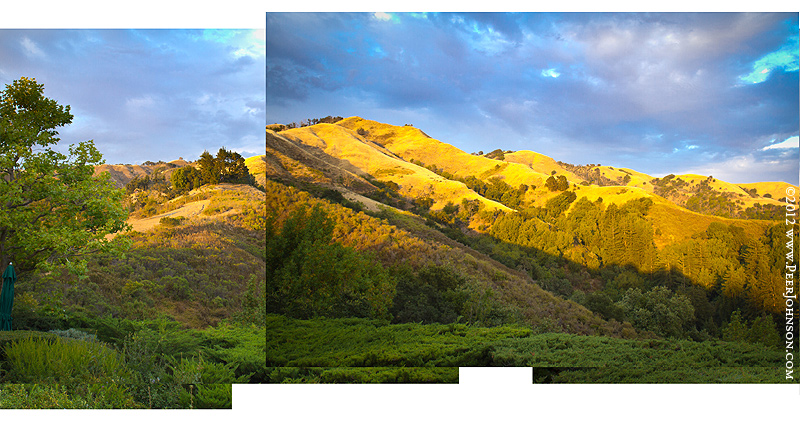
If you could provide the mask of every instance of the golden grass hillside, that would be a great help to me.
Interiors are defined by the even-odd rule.
[[[427,165],[433,165],[461,178],[473,176],[485,181],[491,178],[498,177],[513,187],[523,184],[537,188],[526,193],[525,200],[537,206],[543,206],[546,201],[557,194],[545,188],[546,179],[555,171],[557,175],[564,175],[575,187],[585,180],[562,168],[552,158],[530,151],[513,152],[505,155],[504,161],[469,154],[451,145],[432,138],[417,128],[410,126],[399,127],[368,120],[358,117],[351,117],[340,121],[336,124],[357,132],[362,132],[365,138],[382,146],[406,160],[416,159]],[[585,187],[580,187],[575,194],[594,198],[603,197],[604,201],[621,204],[636,197],[651,197],[645,190],[626,188],[621,190],[589,189],[582,191]]]
[[[419,129],[409,126],[399,127],[355,117],[351,117],[336,123],[353,131],[360,132],[368,139],[377,143],[407,160],[416,159],[428,165],[432,164],[459,177],[475,176],[483,180],[498,176],[514,187],[522,183],[537,185],[537,190],[529,190],[525,200],[537,206],[544,206],[545,202],[557,194],[544,188],[544,182],[554,170],[556,175],[564,175],[573,185],[569,188],[576,193],[577,198],[586,197],[593,202],[601,197],[606,205],[612,203],[619,205],[640,198],[648,198],[655,202],[649,217],[655,228],[662,230],[656,237],[656,244],[660,247],[687,239],[696,233],[705,230],[712,221],[740,226],[752,237],[759,235],[769,226],[769,222],[757,220],[734,220],[692,212],[675,203],[675,199],[666,199],[653,193],[652,176],[630,169],[596,165],[602,175],[612,180],[621,180],[630,175],[628,186],[612,186],[582,185],[583,178],[563,168],[553,158],[531,151],[505,153],[505,162],[469,154],[453,146],[431,138]],[[683,180],[686,184],[679,194],[684,200],[693,194],[690,190],[696,189],[704,179],[714,193],[727,193],[745,209],[755,203],[775,203],[788,184],[774,183],[761,183],[752,185],[759,190],[772,193],[773,199],[761,197],[753,198],[737,185],[700,175],[679,175],[674,178]]]
[[[420,130],[411,126],[400,127],[363,119],[358,117],[349,117],[336,124],[355,132],[364,132],[364,138],[379,144],[405,160],[416,159],[427,165],[434,165],[443,170],[460,177],[474,176],[483,180],[497,176],[513,187],[524,184],[542,187],[548,175],[534,170],[524,164],[501,161],[469,154],[451,145],[432,138]]]
[[[777,202],[777,200],[787,196],[786,190],[790,187],[795,188],[795,197],[797,194],[797,187],[785,182],[756,182],[758,183],[738,184],[739,186],[749,190],[752,189],[756,189],[757,195],[763,198],[765,195],[769,194],[773,200]]]
[[[506,206],[483,197],[466,187],[463,183],[446,179],[426,169],[402,159],[386,148],[366,139],[354,131],[342,126],[322,123],[316,125],[283,131],[279,134],[268,134],[268,147],[270,136],[274,138],[273,143],[279,144],[281,139],[294,143],[298,155],[307,154],[309,162],[314,161],[325,166],[332,166],[339,170],[362,178],[369,175],[382,182],[391,181],[400,185],[402,195],[412,198],[430,196],[434,201],[433,209],[441,209],[448,202],[461,203],[462,199],[479,200],[488,208],[509,211]],[[284,150],[290,149],[286,144],[282,144]]]
[[[630,175],[627,185],[611,186],[588,185],[582,177],[564,168],[551,158],[533,151],[506,152],[503,161],[469,154],[452,145],[436,140],[413,126],[395,126],[351,116],[334,124],[321,124],[274,133],[267,130],[268,156],[286,172],[315,173],[335,187],[334,175],[346,174],[361,180],[369,175],[380,181],[391,181],[400,185],[402,195],[414,198],[429,196],[435,200],[434,209],[440,209],[449,201],[459,204],[462,199],[478,199],[489,207],[509,211],[507,207],[479,195],[458,181],[450,180],[410,162],[414,160],[452,174],[459,179],[473,176],[485,181],[497,177],[514,187],[524,184],[537,187],[527,191],[525,201],[536,206],[542,206],[558,193],[545,188],[544,183],[552,173],[566,177],[578,198],[585,197],[592,202],[602,197],[604,205],[612,204],[621,205],[634,199],[649,198],[654,202],[649,219],[659,231],[655,238],[658,247],[683,241],[704,230],[714,221],[741,226],[752,237],[760,235],[770,223],[765,221],[735,220],[691,212],[675,202],[693,195],[696,188],[704,181],[716,193],[728,193],[745,208],[756,202],[774,203],[778,200],[761,197],[753,198],[737,185],[700,175],[682,175],[673,177],[683,183],[668,199],[655,194],[651,176],[634,170],[607,166],[594,166],[600,174],[613,181],[620,181]],[[761,183],[752,186],[766,193],[770,190],[774,197],[789,184]]]
[[[596,167],[601,175],[609,179],[614,180],[622,179],[626,176],[630,176],[630,180],[626,185],[628,186],[642,188],[646,190],[652,191],[652,186],[650,182],[653,178],[652,176],[627,168],[619,168],[601,165]]]
[[[552,174],[556,176],[561,175],[565,176],[570,183],[579,184],[585,180],[583,178],[565,169],[558,164],[555,159],[545,155],[536,152],[525,150],[508,153],[504,155],[506,162],[510,162],[522,164],[527,166],[532,170],[538,173],[548,176]]]
[[[256,181],[260,185],[264,186],[266,179],[266,155],[259,155],[251,157],[245,159],[245,165],[247,166],[249,173],[255,177]]]

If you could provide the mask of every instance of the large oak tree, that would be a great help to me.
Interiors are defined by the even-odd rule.
[[[91,140],[70,146],[66,155],[52,148],[59,142],[57,128],[70,124],[73,118],[70,108],[44,96],[44,86],[33,79],[23,77],[6,85],[0,96],[0,267],[12,262],[23,271],[45,264],[60,264],[81,265],[88,253],[109,249],[111,244],[106,235],[126,229],[127,210],[122,203],[124,193],[114,187],[106,174],[94,178],[94,166],[103,163],[102,156]]]

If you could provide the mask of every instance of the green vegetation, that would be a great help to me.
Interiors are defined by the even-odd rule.
[[[383,318],[388,317],[388,307],[393,295],[394,284],[382,267],[369,257],[347,247],[331,242],[334,225],[318,206],[309,213],[302,207],[286,220],[280,233],[273,236],[270,225],[268,239],[267,307],[272,311],[300,318],[323,316],[330,317],[354,316]]]
[[[464,178],[459,177],[441,169],[434,165],[426,165],[419,160],[411,159],[410,161],[415,164],[424,167],[445,178],[463,183],[476,193],[486,198],[494,200],[511,208],[517,208],[521,206],[523,202],[525,194],[531,187],[522,183],[517,189],[511,186],[503,180],[498,177],[493,177],[489,178],[484,181],[474,176],[468,176]],[[424,202],[424,198],[417,200]]]
[[[123,190],[116,190],[109,199],[101,198],[109,191],[85,180],[74,189],[96,202],[88,205],[76,197],[75,206],[98,216],[78,216],[103,240],[83,248],[71,248],[69,263],[33,262],[18,275],[12,316],[14,331],[0,333],[0,408],[231,408],[231,385],[235,383],[261,383],[267,381],[266,360],[266,206],[261,192],[247,186],[229,185],[208,189],[203,193],[166,202],[168,187],[162,164],[156,172],[129,185],[130,207],[138,217],[174,210],[199,199],[207,202],[204,215],[162,217],[152,230],[107,236],[109,228],[91,221],[101,219],[103,202],[117,201],[116,207],[127,217]],[[66,165],[60,177],[80,181],[84,174],[91,175],[94,167],[87,165],[70,174]],[[41,206],[53,209],[56,218],[38,226],[69,224],[57,217],[57,211],[74,212],[71,205],[58,209],[55,204]],[[34,247],[45,234],[37,231],[22,239],[22,247]],[[67,229],[60,231],[65,244],[78,244]],[[126,250],[107,251],[102,245],[123,246]],[[42,252],[55,260],[63,253]],[[72,255],[80,256],[80,269]],[[26,163],[25,171],[35,167]]]
[[[94,339],[94,335],[74,328],[62,331],[60,336],[44,336],[28,331],[14,331],[14,340],[4,342],[0,364],[0,408],[231,408],[231,383],[266,382],[265,351],[265,329],[224,324],[203,330],[184,330],[173,322],[162,319],[151,323],[129,323],[123,329],[117,343],[108,343]],[[65,322],[75,321],[70,317]]]
[[[591,184],[599,186],[615,186],[626,185],[631,176],[627,175],[628,181],[624,178],[615,180],[610,179],[601,174],[599,164],[575,165],[559,161],[557,161],[557,164],[566,170],[579,176],[585,180],[587,185]]]
[[[68,156],[51,148],[59,142],[57,128],[70,124],[73,118],[69,105],[65,107],[44,96],[44,86],[31,79],[23,77],[6,86],[0,94],[0,204],[3,212],[0,221],[0,264],[4,268],[12,261],[20,274],[32,270],[38,266],[68,265],[79,270],[83,267],[89,254],[99,251],[107,252],[124,248],[123,240],[107,241],[106,234],[126,230],[127,211],[122,204],[123,192],[115,188],[107,176],[93,177],[94,165],[103,164],[102,156],[91,140],[68,146]]]
[[[759,345],[722,341],[696,342],[685,340],[627,340],[602,337],[537,332],[517,326],[483,328],[460,324],[396,324],[364,319],[317,319],[301,321],[283,316],[268,315],[267,324],[270,335],[267,346],[267,363],[270,382],[457,382],[458,367],[493,366],[517,366],[534,367],[534,382],[640,383],[645,382],[762,382],[783,383],[782,354]]]

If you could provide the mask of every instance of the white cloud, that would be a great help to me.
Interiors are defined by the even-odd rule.
[[[542,76],[547,77],[558,78],[561,74],[553,68],[545,70],[542,70],[541,74]]]
[[[374,18],[380,21],[389,21],[393,18],[390,14],[383,12],[375,12],[373,16],[374,16]]]
[[[41,57],[45,57],[45,53],[38,47],[38,45],[27,37],[23,37],[21,41],[21,46],[25,49],[27,56]]]
[[[732,157],[725,161],[689,168],[685,170],[679,170],[678,173],[686,173],[713,176],[718,179],[732,183],[741,183],[762,182],[783,180],[787,178],[796,178],[797,172],[797,158],[778,160],[771,159],[762,160],[750,154]]]
[[[799,136],[793,136],[779,143],[764,147],[759,150],[763,151],[777,149],[797,149],[800,147]]]

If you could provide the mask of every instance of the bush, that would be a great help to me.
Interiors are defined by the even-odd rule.
[[[73,339],[90,342],[97,342],[97,335],[78,330],[74,328],[70,328],[66,330],[52,330],[48,332],[58,335],[58,336],[64,338]]]
[[[124,387],[116,384],[91,384],[72,386],[57,384],[3,384],[0,388],[0,408],[7,409],[90,409],[141,408],[127,393]]]
[[[625,313],[626,319],[638,329],[647,330],[663,336],[683,338],[687,336],[687,331],[694,319],[694,309],[690,301],[686,296],[678,295],[665,287],[658,286],[643,292],[639,288],[628,289],[618,304]]]
[[[49,383],[76,384],[102,382],[121,383],[129,377],[129,373],[121,358],[114,350],[99,342],[60,338],[53,340],[34,337],[28,337],[5,346],[6,361],[9,367],[7,378],[10,382],[29,383]]]
[[[287,219],[280,234],[267,236],[267,273],[266,294],[267,306],[271,312],[301,318],[320,317],[344,317],[348,316],[388,318],[388,310],[394,291],[394,282],[382,266],[369,255],[332,241],[334,223],[322,209],[317,206],[308,214],[303,207]]]
[[[175,383],[181,385],[185,389],[179,393],[179,402],[183,407],[194,408],[232,408],[232,397],[231,384],[246,382],[245,377],[235,378],[233,366],[206,361],[202,356],[188,359],[183,358],[171,366]]]
[[[159,224],[168,227],[174,227],[180,225],[185,218],[183,217],[163,217],[159,220]]]

